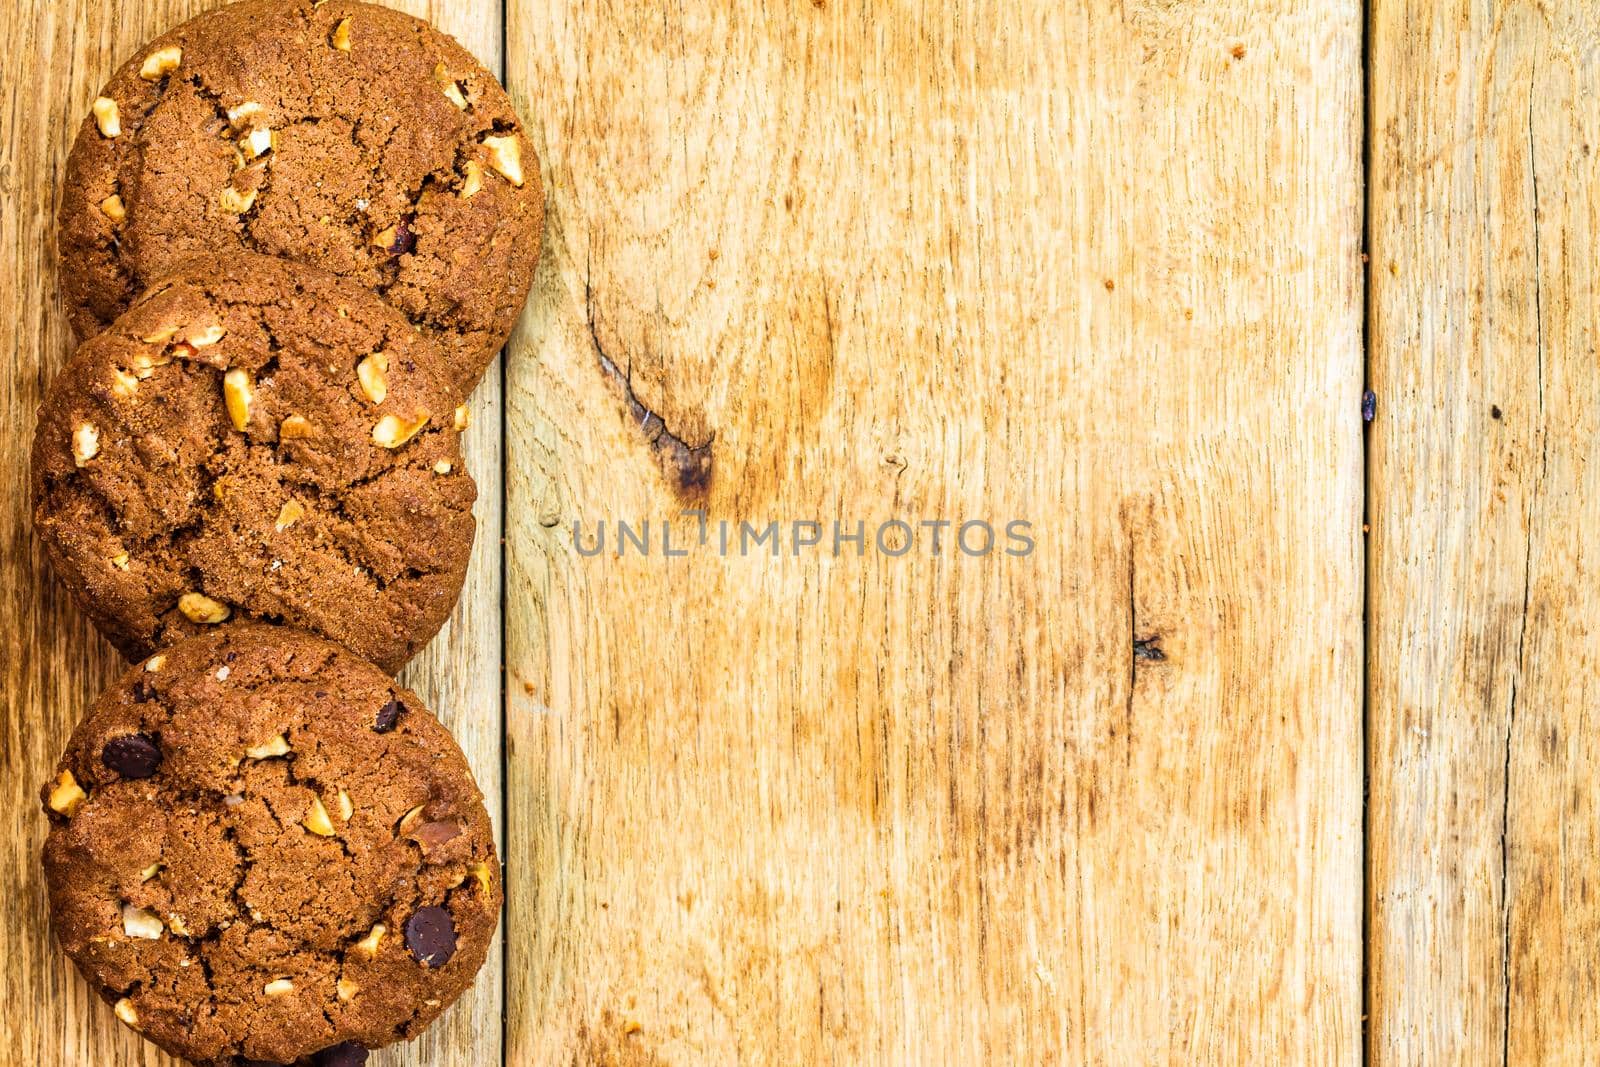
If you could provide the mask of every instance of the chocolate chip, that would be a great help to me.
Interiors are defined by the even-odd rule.
[[[395,225],[395,235],[389,250],[395,254],[404,254],[411,251],[415,243],[415,235],[406,221],[402,220]]]
[[[329,1048],[324,1049],[313,1055],[312,1060],[314,1067],[360,1067],[368,1061],[369,1050],[354,1042],[347,1041]]]
[[[456,947],[456,934],[451,914],[442,907],[430,906],[419,909],[407,920],[404,930],[407,947],[418,961],[429,967],[442,967],[454,954]]]
[[[155,699],[157,692],[153,683],[147,679],[141,677],[133,684],[132,693],[135,702],[149,702]]]
[[[461,824],[451,821],[432,821],[422,825],[415,834],[415,838],[424,849],[430,851],[460,835],[462,829]]]
[[[103,764],[126,779],[142,779],[150,777],[155,773],[162,760],[162,753],[154,738],[142,733],[136,733],[113,738],[104,745],[101,756]]]
[[[402,702],[395,698],[391,698],[377,713],[374,726],[376,732],[385,733],[393,729],[400,715],[408,710]]]

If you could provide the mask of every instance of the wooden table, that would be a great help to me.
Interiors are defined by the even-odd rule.
[[[474,398],[480,537],[467,591],[448,629],[408,674],[459,736],[498,815],[510,889],[503,944],[472,993],[416,1046],[375,1055],[375,1065],[1585,1063],[1600,1044],[1600,631],[1587,612],[1600,588],[1600,261],[1600,16],[1581,0],[1465,4],[1408,0],[925,3],[410,0],[503,73],[540,151],[550,219],[536,290],[502,367]],[[14,360],[0,399],[1,792],[9,828],[0,851],[0,1056],[7,1065],[169,1064],[118,1024],[51,947],[36,856],[45,829],[35,796],[77,716],[118,667],[43,568],[24,500],[33,408],[70,349],[51,248],[61,169],[76,124],[113,66],[206,0],[15,0],[0,12],[7,58],[0,126],[0,294]],[[1028,521],[1031,553],[967,555],[955,541],[961,523]],[[617,521],[651,528],[652,552],[616,554]],[[782,544],[740,553],[738,534],[777,521]]]

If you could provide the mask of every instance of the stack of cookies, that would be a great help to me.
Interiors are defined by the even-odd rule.
[[[122,1021],[167,1051],[198,1064],[361,1064],[371,1048],[416,1036],[474,981],[495,932],[502,896],[490,822],[461,750],[418,699],[392,676],[434,636],[459,598],[474,534],[475,485],[461,458],[471,392],[505,341],[525,299],[539,252],[543,209],[536,161],[503,88],[454,40],[406,14],[341,0],[244,0],[188,22],[141,48],[96,98],[69,158],[59,223],[64,296],[81,344],[40,408],[33,457],[34,524],[54,570],[98,629],[135,665],[87,712],[43,794],[51,827],[43,857],[57,940]]]

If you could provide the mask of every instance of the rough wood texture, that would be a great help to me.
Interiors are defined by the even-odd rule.
[[[1594,146],[1600,142],[1600,21],[1592,4],[1579,2],[1479,4],[1381,1],[1372,14],[1371,366],[1381,408],[1371,436],[1370,654],[1370,1001],[1372,1058],[1379,1064],[1588,1063],[1600,1045],[1600,991],[1593,960],[1600,923],[1600,805],[1593,790],[1600,754],[1593,715],[1600,641],[1588,608],[1600,571],[1592,551],[1597,478],[1596,236],[1600,229]]]
[[[509,5],[509,85],[536,124],[551,196],[549,253],[508,369],[509,1062],[518,1064],[881,1063],[1354,1063],[1361,1049],[1360,23],[1356,4],[925,4],[888,10],[862,0],[636,5],[517,0]],[[832,557],[832,521],[1031,519],[1038,549],[1026,558],[928,553]],[[735,523],[821,519],[822,551],[662,559],[660,523],[691,542],[694,507]],[[652,555],[579,555],[572,525],[651,521]],[[709,448],[709,474],[657,433]]]
[[[27,458],[35,409],[52,373],[70,353],[69,335],[59,302],[54,257],[54,214],[62,166],[81,117],[107,75],[144,40],[215,3],[180,0],[71,1],[15,0],[0,9],[0,40],[8,41],[4,112],[0,114],[0,292],[10,364],[0,405],[0,555],[6,571],[0,585],[0,627],[6,632],[0,668],[0,802],[9,819],[0,852],[0,1004],[0,1062],[55,1067],[124,1067],[175,1064],[127,1031],[55,950],[48,929],[38,854],[45,830],[36,793],[79,715],[121,665],[112,650],[84,623],[48,574],[31,540],[27,503]],[[498,816],[502,765],[500,654],[501,628],[500,527],[501,411],[498,375],[492,370],[473,399],[474,423],[464,446],[480,490],[478,540],[464,598],[447,628],[403,676],[429,700],[459,739],[488,797],[491,813]],[[500,1063],[502,964],[496,951],[474,989],[419,1042],[374,1059],[374,1065]],[[393,4],[436,21],[496,70],[500,68],[502,19],[499,0],[419,0]]]

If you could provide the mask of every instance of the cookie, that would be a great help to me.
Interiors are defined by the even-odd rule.
[[[101,632],[131,660],[232,617],[284,622],[332,639],[395,672],[439,630],[461,591],[474,532],[475,485],[463,466],[458,439],[467,414],[450,385],[439,349],[370,291],[315,268],[250,252],[191,261],[150,291],[104,332],[83,344],[52,385],[40,410],[33,450],[34,526],[54,568]]]
[[[59,220],[63,286],[74,329],[84,339],[109,325],[141,291],[182,261],[207,252],[251,250],[315,263],[375,290],[439,343],[465,396],[503,345],[526,297],[540,250],[544,207],[537,160],[502,86],[453,39],[409,15],[365,3],[245,0],[194,18],[149,43],[111,78],[81,126],[68,163]]]
[[[456,743],[414,695],[344,649],[297,630],[235,623],[177,644],[124,674],[98,701],[73,733],[54,778],[41,790],[51,827],[42,853],[53,926],[60,945],[124,1023],[167,1051],[200,1064],[359,1064],[369,1049],[414,1037],[470,986],[493,940],[502,898],[491,825],[470,770]]]

